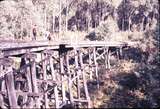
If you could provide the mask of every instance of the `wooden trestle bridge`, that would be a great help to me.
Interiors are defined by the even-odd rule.
[[[110,68],[110,57],[112,54],[110,48],[116,48],[117,55],[122,56],[123,47],[131,46],[135,43],[125,42],[113,42],[91,41],[87,41],[75,43],[70,43],[66,41],[60,42],[46,41],[24,42],[4,41],[0,41],[0,107],[5,108],[5,107],[14,108],[60,108],[66,105],[82,105],[86,107],[92,107],[87,85],[88,79],[97,81],[97,90],[99,87],[98,65],[97,60],[101,58],[105,59],[105,63],[106,68]],[[16,57],[21,59],[21,61],[18,69],[13,67],[14,61],[12,57]],[[42,59],[37,60],[39,54]]]

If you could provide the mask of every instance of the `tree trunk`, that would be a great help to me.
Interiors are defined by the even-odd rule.
[[[62,8],[61,5],[61,0],[59,2],[59,14],[60,12],[59,19],[59,31],[60,33],[62,29],[61,26],[62,21],[61,8]]]
[[[45,8],[44,12],[45,10],[44,15],[44,28],[46,32],[47,28],[46,30],[47,25],[46,27],[47,23],[47,11],[46,13],[47,9],[46,10],[47,7],[45,2]]]
[[[68,30],[68,5],[67,0],[65,1],[66,3],[65,2],[66,6],[66,27],[65,25],[66,29],[66,33]]]

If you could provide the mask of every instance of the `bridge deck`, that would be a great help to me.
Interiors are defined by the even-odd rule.
[[[104,47],[102,46],[111,47],[116,47],[131,46],[136,44],[136,42],[113,42],[97,41],[83,41],[75,43],[68,41],[56,41],[58,42],[54,41],[0,41],[0,52],[1,50],[4,54],[4,56],[16,55],[26,53],[28,51],[34,52],[39,51],[41,51],[45,49],[59,49],[60,44],[61,45],[65,45],[66,48],[83,47]]]

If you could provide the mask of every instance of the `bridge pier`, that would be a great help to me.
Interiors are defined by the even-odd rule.
[[[92,107],[87,84],[87,75],[90,80],[88,81],[96,81],[97,90],[100,88],[99,66],[100,67],[99,59],[103,59],[104,63],[102,63],[102,66],[105,66],[106,70],[111,68],[110,61],[110,56],[113,55],[112,51],[110,46],[104,43],[104,45],[100,43],[96,45],[72,45],[68,47],[66,44],[60,44],[58,48],[53,48],[55,47],[51,46],[44,47],[45,43],[42,47],[34,48],[35,47],[27,48],[31,52],[24,53],[25,50],[26,52],[26,48],[20,48],[16,51],[0,51],[0,106],[5,107],[4,97],[6,92],[8,92],[9,103],[8,106],[10,107],[33,108],[51,108],[55,107],[56,108],[60,108],[65,105],[69,105],[73,106],[76,104],[84,106],[81,107],[86,107],[90,108]],[[20,68],[14,70],[14,76],[13,73],[12,64],[9,65],[7,64],[4,65],[4,59],[8,59],[7,62],[12,60],[9,58],[3,58],[5,53],[5,56],[9,57],[12,53],[15,55],[19,56],[23,54],[21,63]],[[114,46],[114,48],[118,48],[115,52],[120,59],[122,55],[122,46]],[[38,62],[36,54],[41,54],[41,58]],[[14,84],[18,84],[16,89]],[[7,70],[9,67],[10,71]],[[22,53],[20,53],[19,55],[18,51]],[[9,55],[6,54],[9,53]],[[24,83],[24,88],[23,86]]]

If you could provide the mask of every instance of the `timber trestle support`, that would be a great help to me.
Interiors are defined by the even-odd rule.
[[[106,69],[111,69],[110,60],[111,53],[108,46],[96,47],[81,47],[75,46],[71,48],[66,48],[65,45],[60,45],[59,50],[50,49],[46,49],[39,52],[27,52],[22,55],[18,57],[21,61],[21,62],[17,70],[14,65],[14,59],[3,56],[3,52],[0,52],[0,107],[4,108],[8,107],[13,108],[61,108],[66,105],[81,107],[81,106],[90,108],[92,107],[91,102],[90,96],[88,91],[87,80],[96,81],[98,90],[100,86],[99,81],[99,63],[96,61],[99,59],[104,59],[104,65]],[[122,48],[119,48],[117,52],[118,57],[122,55]]]

